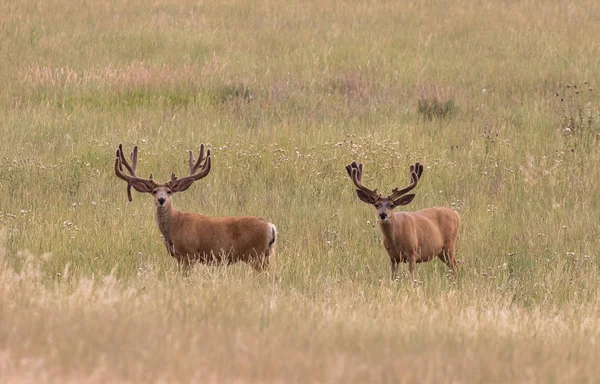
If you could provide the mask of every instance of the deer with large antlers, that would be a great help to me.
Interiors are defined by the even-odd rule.
[[[357,188],[356,192],[360,200],[375,207],[379,217],[379,222],[383,237],[383,244],[390,258],[392,280],[397,279],[397,268],[399,262],[408,262],[411,275],[414,279],[415,263],[426,262],[438,257],[443,261],[455,272],[457,268],[455,249],[459,226],[459,216],[454,210],[443,207],[435,207],[413,212],[393,212],[394,208],[409,204],[414,198],[416,194],[406,194],[415,188],[423,172],[423,166],[419,163],[410,166],[410,184],[399,190],[395,188],[389,196],[385,197],[370,189],[363,186],[362,181],[363,165],[353,162],[346,166],[346,170]]]
[[[186,190],[195,182],[207,176],[211,169],[211,152],[201,144],[199,157],[194,161],[193,151],[189,151],[189,175],[178,179],[173,172],[169,181],[161,184],[154,181],[151,173],[149,179],[136,177],[138,147],[134,146],[128,163],[121,144],[116,151],[115,170],[116,176],[127,182],[128,201],[132,201],[131,187],[141,193],[149,193],[153,195],[156,221],[161,232],[168,252],[186,269],[194,262],[198,262],[210,264],[221,263],[231,264],[240,261],[249,262],[256,270],[262,270],[268,265],[270,255],[273,251],[277,235],[276,227],[261,218],[248,216],[240,217],[211,217],[198,214],[176,211],[172,203],[172,194]]]

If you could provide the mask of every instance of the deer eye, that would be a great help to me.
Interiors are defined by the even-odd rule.
[[[153,195],[156,195],[157,193],[156,189],[155,191],[154,189],[152,192]]]
[[[172,192],[173,191],[169,190],[168,189],[167,194],[171,195],[169,194],[172,194]]]

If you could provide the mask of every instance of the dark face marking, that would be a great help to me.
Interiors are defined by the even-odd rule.
[[[152,194],[154,198],[155,203],[157,207],[165,207],[171,203],[171,196],[173,192],[166,184],[156,186],[152,191]]]
[[[393,202],[391,199],[384,197],[379,197],[373,205],[377,210],[378,217],[383,221],[388,220],[391,215],[393,210],[395,207]]]

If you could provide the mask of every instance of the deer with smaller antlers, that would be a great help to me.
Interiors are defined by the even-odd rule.
[[[117,149],[114,168],[116,176],[127,182],[128,201],[132,201],[131,188],[141,193],[151,193],[154,198],[155,218],[169,254],[177,259],[186,270],[194,262],[210,264],[223,262],[229,264],[244,261],[250,264],[259,271],[268,266],[270,256],[273,252],[277,234],[276,227],[261,218],[249,216],[237,217],[213,217],[192,213],[176,211],[172,203],[172,195],[186,190],[195,182],[207,176],[211,169],[211,154],[210,149],[205,150],[205,144],[201,144],[199,157],[194,161],[193,152],[189,151],[189,175],[178,179],[173,172],[168,183],[155,183],[151,173],[149,179],[136,177],[138,147],[134,146],[130,156],[131,165],[125,157],[121,143]]]
[[[414,280],[415,263],[431,261],[437,256],[443,261],[456,273],[457,265],[455,254],[455,249],[459,226],[459,216],[454,210],[443,207],[434,207],[414,212],[393,212],[394,208],[411,203],[416,194],[406,194],[415,188],[423,172],[423,166],[419,163],[410,166],[410,184],[399,190],[395,188],[390,196],[384,197],[373,190],[364,187],[362,183],[363,164],[352,163],[346,166],[346,170],[357,188],[356,192],[360,200],[376,207],[379,219],[379,223],[383,236],[383,244],[390,258],[391,264],[391,277],[394,281],[397,277],[398,262],[408,262],[411,275]]]

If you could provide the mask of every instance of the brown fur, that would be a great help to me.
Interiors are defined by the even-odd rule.
[[[397,278],[397,266],[399,262],[409,263],[409,272],[414,276],[415,263],[426,262],[438,257],[448,265],[455,273],[457,268],[455,253],[455,249],[459,225],[459,216],[454,210],[443,207],[434,207],[414,212],[402,212],[394,213],[386,220],[379,221],[383,236],[383,244],[390,258],[391,264],[392,279]]]
[[[249,263],[257,270],[263,270],[269,263],[269,258],[272,254],[273,248],[270,244],[274,239],[274,226],[258,217],[213,217],[192,213],[175,211],[170,202],[162,206],[155,205],[155,215],[158,226],[165,240],[169,253],[185,266],[195,262],[211,264],[218,263],[232,264],[241,261]]]
[[[423,172],[423,166],[419,163],[410,166],[411,183],[406,187],[400,190],[394,189],[391,195],[384,197],[375,191],[362,186],[362,165],[354,162],[346,166],[347,171],[357,188],[357,196],[364,202],[372,205],[376,208],[380,219],[379,223],[383,236],[383,244],[390,258],[392,279],[397,279],[397,267],[399,262],[409,263],[409,270],[414,279],[415,264],[432,260],[437,256],[456,272],[457,268],[455,253],[456,240],[458,236],[459,220],[458,214],[449,208],[439,207],[430,208],[415,212],[393,212],[394,208],[409,204],[415,196],[414,194],[405,194],[416,186]]]
[[[258,217],[211,217],[198,214],[176,211],[172,204],[172,194],[186,190],[196,181],[209,174],[211,166],[210,148],[204,153],[204,144],[200,148],[200,154],[195,161],[191,150],[189,154],[189,175],[179,179],[173,173],[169,182],[162,184],[156,183],[152,178],[148,179],[139,178],[134,174],[137,167],[137,145],[130,155],[131,165],[124,156],[122,145],[116,151],[115,174],[128,183],[128,197],[131,202],[131,187],[142,193],[152,193],[154,200],[156,221],[163,236],[166,248],[170,255],[174,257],[186,268],[195,262],[231,264],[240,261],[249,262],[256,270],[263,270],[269,263],[269,258],[273,252],[277,234],[275,226]],[[124,173],[125,168],[130,175]]]

